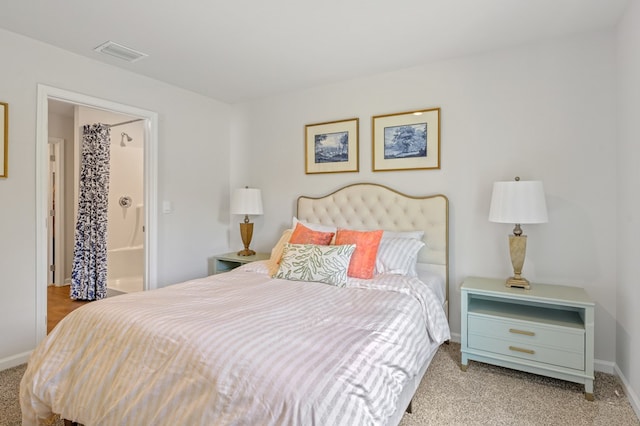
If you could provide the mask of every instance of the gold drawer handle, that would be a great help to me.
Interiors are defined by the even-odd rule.
[[[535,336],[535,334],[534,332],[521,330],[511,328],[509,331],[511,333],[520,334],[530,336]]]
[[[513,346],[509,346],[509,349],[513,351],[521,352],[533,355],[535,352],[534,350],[526,349]]]

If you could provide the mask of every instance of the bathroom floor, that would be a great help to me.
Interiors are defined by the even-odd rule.
[[[91,301],[78,301],[70,299],[70,286],[57,286],[49,285],[47,291],[47,333],[48,335],[58,322],[68,314],[79,307]],[[111,297],[125,293],[107,288],[107,297]]]
[[[91,303],[88,301],[78,301],[70,299],[70,285],[57,287],[52,285],[47,287],[47,334],[53,329],[58,322],[68,314],[79,307],[87,303]]]

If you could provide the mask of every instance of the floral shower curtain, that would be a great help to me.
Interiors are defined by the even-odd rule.
[[[76,300],[95,300],[105,298],[107,293],[107,216],[110,164],[110,129],[108,125],[98,123],[84,126],[81,158],[81,162],[78,212],[75,233],[74,256],[72,268],[70,298]]]

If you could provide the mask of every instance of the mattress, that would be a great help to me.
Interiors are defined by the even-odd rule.
[[[68,315],[33,352],[21,384],[20,394],[24,425],[44,424],[56,413],[67,419],[85,424],[143,424],[272,425],[295,424],[368,425],[386,424],[394,413],[404,386],[417,376],[438,345],[449,338],[449,328],[440,302],[432,289],[418,279],[399,276],[379,276],[371,280],[350,279],[346,289],[313,282],[288,281],[268,278],[266,262],[255,262],[232,271],[147,292],[127,294],[87,304]]]

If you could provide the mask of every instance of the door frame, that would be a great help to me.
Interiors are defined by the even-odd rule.
[[[46,337],[47,327],[47,265],[48,181],[48,100],[55,100],[132,116],[144,119],[145,136],[144,145],[144,200],[145,206],[144,265],[144,290],[157,289],[157,156],[158,134],[158,113],[127,105],[38,83],[37,88],[36,151],[36,292],[36,344]]]
[[[52,180],[51,173],[51,169],[53,161],[49,157],[48,190],[48,206],[49,211],[47,224],[48,256],[47,264],[54,267],[53,275],[49,269],[49,277],[53,276],[53,281],[56,287],[64,285],[64,274],[65,256],[64,249],[65,233],[64,189],[65,191],[64,166],[65,140],[61,138],[48,137],[49,155],[55,156],[54,170],[55,176]],[[51,191],[52,186],[56,189],[52,198]],[[53,201],[54,208],[50,209]],[[51,253],[55,253],[52,260]],[[50,214],[53,209],[53,216]],[[50,225],[54,222],[53,226]]]

